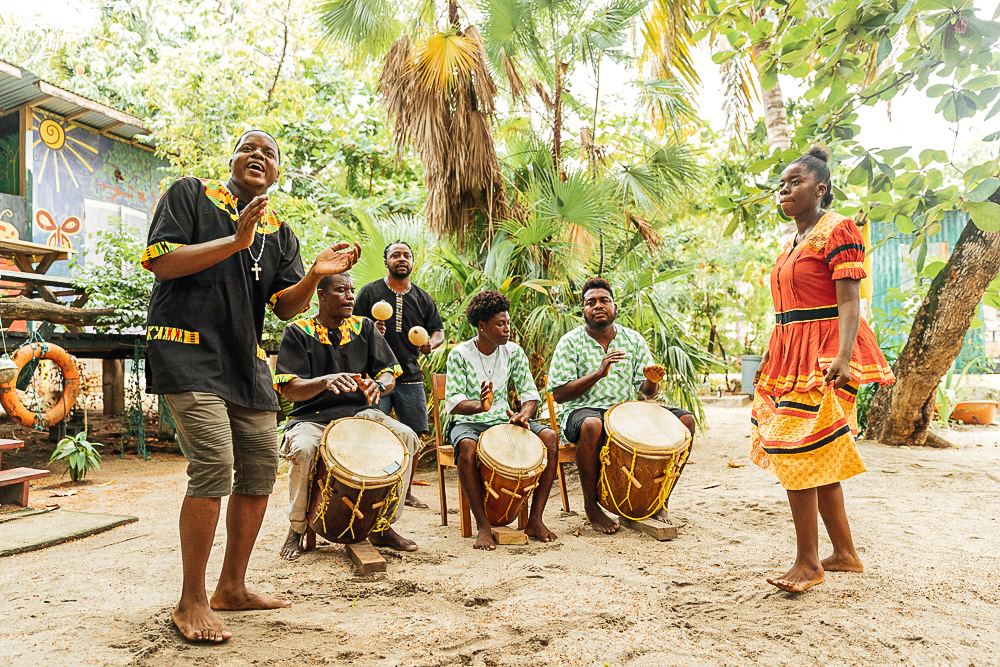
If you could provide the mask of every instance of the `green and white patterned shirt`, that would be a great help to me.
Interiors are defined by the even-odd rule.
[[[598,342],[588,335],[583,325],[566,333],[558,342],[550,364],[548,383],[548,391],[598,371],[604,355],[613,350],[625,351],[625,360],[611,365],[608,376],[601,379],[584,394],[563,404],[560,414],[561,426],[564,430],[569,413],[576,409],[586,407],[605,409],[621,401],[635,400],[644,378],[644,368],[655,363],[646,342],[640,332],[615,324],[616,336],[610,343],[606,352]]]
[[[492,382],[494,390],[494,403],[489,411],[473,415],[452,415],[456,422],[476,423],[493,425],[509,422],[506,410],[510,409],[507,397],[508,378],[512,378],[521,402],[539,401],[540,397],[530,373],[527,356],[520,346],[512,342],[499,347],[490,355],[483,355],[476,346],[476,338],[457,345],[449,352],[446,371],[447,375],[445,403],[446,412],[451,414],[453,409],[463,400],[478,401],[482,382]]]

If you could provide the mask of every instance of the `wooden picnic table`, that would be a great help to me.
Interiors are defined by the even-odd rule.
[[[57,277],[43,277],[55,262],[67,259],[77,251],[71,249],[12,239],[0,239],[0,259],[10,259],[18,268],[18,272],[8,271],[0,276],[0,281],[23,284],[28,287],[28,292],[36,292],[41,299],[50,303],[65,305],[58,296],[75,295],[78,297],[69,305],[73,307],[81,307],[87,300],[89,296],[85,291],[72,289],[72,279]],[[71,290],[58,293],[53,292],[50,286],[67,287],[69,284]],[[69,327],[70,331],[81,332],[85,330],[81,327]]]

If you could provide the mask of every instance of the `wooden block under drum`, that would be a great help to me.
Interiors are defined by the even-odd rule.
[[[661,521],[649,518],[640,521],[636,521],[623,516],[619,516],[619,522],[621,526],[630,528],[646,534],[656,540],[661,541],[674,540],[677,536],[677,527],[673,525],[667,524]]]
[[[492,536],[496,544],[503,545],[522,545],[528,543],[528,536],[521,531],[515,530],[506,526],[495,526],[491,528]]]
[[[376,549],[372,546],[367,539],[359,543],[346,545],[347,554],[358,569],[358,574],[363,576],[375,573],[386,572],[386,562]]]

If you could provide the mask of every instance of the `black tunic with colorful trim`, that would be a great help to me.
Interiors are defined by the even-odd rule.
[[[277,411],[279,407],[264,352],[260,346],[266,305],[273,308],[283,292],[305,277],[297,239],[290,226],[269,207],[249,249],[242,250],[200,273],[154,283],[148,312],[146,366],[147,393],[168,394],[190,391],[208,392],[245,408]],[[149,270],[151,260],[184,246],[208,242],[236,234],[239,213],[248,202],[241,202],[226,189],[224,183],[187,177],[174,182],[161,199],[154,214],[142,263]],[[254,258],[260,253],[259,272],[253,271]]]
[[[311,379],[338,373],[349,373],[376,378],[386,371],[398,378],[402,371],[386,340],[376,329],[372,321],[359,315],[345,319],[338,330],[331,331],[312,318],[301,319],[285,325],[274,377],[274,388],[280,391],[282,385],[296,378]],[[295,403],[289,423],[308,422],[326,423],[338,419],[352,416],[370,407],[362,391],[340,393],[324,390],[311,399]]]

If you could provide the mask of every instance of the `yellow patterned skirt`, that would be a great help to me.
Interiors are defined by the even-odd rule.
[[[755,396],[752,412],[752,445],[750,458],[760,468],[773,470],[786,490],[799,490],[813,488],[841,481],[867,471],[856,445],[857,423],[855,402],[858,386],[853,382],[840,389],[815,388],[805,392],[791,392],[778,397],[767,396],[758,392]]]

